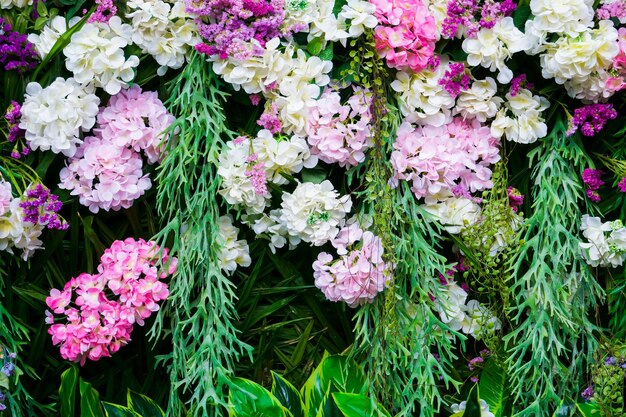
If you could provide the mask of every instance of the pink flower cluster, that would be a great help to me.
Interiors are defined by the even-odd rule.
[[[606,85],[607,89],[613,92],[616,92],[626,88],[626,28],[622,27],[618,29],[618,42],[619,52],[613,59],[613,73],[614,75],[607,80]],[[626,3],[619,3],[624,5],[626,11]]]
[[[93,13],[88,20],[89,23],[96,22],[107,23],[113,15],[114,16],[117,12],[117,8],[115,5],[113,0],[96,0],[95,2],[97,6],[96,10]]]
[[[434,54],[434,48],[438,33],[435,19],[422,0],[370,0],[376,7],[375,15],[380,24],[375,28],[374,36],[376,47],[380,56],[385,58],[389,67],[401,70],[409,69],[418,72],[427,67],[429,60]]]
[[[391,157],[391,161],[395,171],[391,184],[397,186],[399,179],[412,182],[411,188],[418,199],[445,191],[458,190],[459,186],[470,192],[492,188],[490,165],[500,160],[499,151],[499,140],[490,135],[490,129],[475,119],[466,121],[457,116],[448,124],[440,127],[426,126],[415,128],[406,121],[398,128],[397,137]]]
[[[46,303],[53,313],[46,311],[46,322],[51,325],[48,331],[54,345],[59,345],[62,358],[84,365],[87,359],[96,361],[104,357],[109,357],[130,341],[134,324],[143,325],[146,318],[159,309],[158,303],[168,297],[168,286],[160,280],[175,272],[177,259],[168,257],[168,249],[164,247],[162,255],[158,252],[162,249],[153,242],[129,238],[123,241],[116,241],[103,253],[97,274],[83,273],[67,282],[62,291],[52,289]],[[169,266],[167,270],[160,270],[157,266],[160,262]],[[55,325],[55,315],[65,323]]]
[[[601,178],[603,172],[600,170],[590,168],[586,168],[582,174],[582,178],[586,188],[586,194],[590,200],[596,203],[602,200],[598,192],[598,191],[605,183]]]
[[[330,301],[345,301],[351,308],[367,303],[371,303],[378,293],[386,288],[391,278],[393,267],[383,261],[382,257],[384,250],[380,239],[371,232],[362,230],[358,224],[354,223],[343,228],[335,239],[331,242],[340,256],[336,260],[331,254],[324,252],[320,253],[313,265],[315,284]]]
[[[164,154],[165,140],[165,132],[174,121],[174,116],[169,113],[159,98],[156,92],[142,92],[138,84],[121,92],[110,99],[107,106],[101,110],[97,117],[101,137],[121,147],[129,147],[137,152],[143,151],[149,163],[159,162]]]
[[[307,140],[311,148],[311,153],[326,163],[337,163],[341,166],[355,166],[365,160],[365,151],[373,145],[373,141],[370,130],[372,93],[368,90],[357,86],[352,95],[343,106],[340,95],[337,91],[327,88],[308,114],[306,130],[308,136]]]
[[[498,0],[449,0],[447,4],[446,18],[444,20],[442,26],[442,35],[444,38],[451,39],[462,33],[465,37],[470,38],[475,37],[480,28],[492,29],[497,22],[504,17],[511,15],[517,6],[512,0],[496,1]]]
[[[143,174],[143,162],[139,152],[143,151],[149,163],[156,163],[162,158],[164,146],[164,131],[170,126],[174,119],[167,111],[155,92],[142,92],[138,86],[134,86],[112,97],[107,107],[101,109],[97,117],[98,127],[94,129],[95,136],[86,138],[66,167],[61,170],[59,188],[71,190],[71,194],[79,196],[79,201],[96,214],[101,208],[107,211],[128,208],[151,187],[150,177]]]

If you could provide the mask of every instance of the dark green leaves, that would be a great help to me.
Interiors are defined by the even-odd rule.
[[[105,417],[101,406],[99,393],[93,388],[91,384],[81,379],[80,380],[79,387],[81,396],[80,403],[81,407],[80,412],[81,417]]]
[[[246,417],[250,416],[261,417],[293,417],[291,413],[285,408],[275,396],[260,385],[252,381],[241,378],[233,378],[229,398],[229,415],[232,417]]]
[[[61,374],[61,384],[59,390],[60,414],[61,417],[74,417],[75,413],[76,394],[78,379],[78,368],[74,365]]]

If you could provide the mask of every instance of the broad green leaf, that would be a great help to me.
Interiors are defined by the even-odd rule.
[[[127,401],[128,407],[132,410],[136,412],[143,417],[163,417],[165,414],[158,404],[148,397],[138,393],[129,390],[127,396]]]
[[[581,415],[583,417],[601,417],[601,413],[597,406],[593,403],[576,403],[576,407]]]
[[[229,399],[229,416],[234,417],[293,417],[293,415],[287,410],[273,394],[260,385],[252,381],[241,378],[232,378],[231,381]]]
[[[61,384],[59,390],[60,414],[61,417],[75,417],[75,410],[76,394],[78,382],[78,368],[73,364],[70,368],[63,372],[61,376]]]
[[[292,413],[293,417],[304,417],[304,404],[301,396],[297,389],[289,382],[277,373],[272,372],[272,377],[273,381],[272,388],[272,393],[284,407],[288,409]]]
[[[467,399],[466,403],[465,412],[463,413],[463,417],[482,417],[478,385],[475,385],[470,392]]]
[[[342,413],[344,417],[360,417],[364,416],[391,417],[388,411],[383,408],[380,404],[376,403],[376,409],[372,411],[373,400],[363,394],[341,393],[332,394],[335,403]]]
[[[305,406],[305,413],[307,417],[316,417],[319,409],[323,404],[324,399],[332,383],[337,388],[332,392],[364,393],[366,389],[366,377],[361,367],[353,361],[348,360],[347,357],[340,355],[329,355],[325,353],[324,357],[319,365],[313,372],[302,388],[301,393],[304,398]]]
[[[100,397],[98,392],[93,388],[91,384],[87,382],[81,378],[79,379],[80,395],[81,397],[80,401],[81,407],[80,413],[81,417],[105,417],[100,401]]]
[[[326,47],[326,48],[321,51],[318,55],[320,59],[325,60],[331,61],[333,59],[334,55],[333,43],[329,43]]]
[[[331,383],[320,404],[316,412],[315,417],[343,417],[341,412],[335,403],[332,394],[337,392],[336,386],[332,383]]]
[[[489,405],[490,411],[496,417],[503,417],[504,403],[508,397],[506,382],[506,370],[492,357],[486,361],[484,368],[480,376],[480,380],[479,385],[481,398]]]
[[[130,408],[115,404],[104,402],[102,402],[106,415],[106,417],[145,417],[130,409]]]
[[[525,27],[525,23],[531,15],[531,10],[529,5],[518,5],[512,16],[515,26],[519,29],[523,31]]]
[[[3,389],[8,391],[10,386],[10,381],[8,376],[3,373],[0,373],[0,388],[4,388]]]
[[[322,50],[323,44],[323,40],[320,38],[315,37],[317,38],[315,38],[308,42],[307,47],[307,51],[312,55],[319,55]]]
[[[328,175],[327,171],[323,169],[313,168],[315,169],[306,169],[301,172],[303,181],[310,182],[318,184],[322,182],[327,179]]]

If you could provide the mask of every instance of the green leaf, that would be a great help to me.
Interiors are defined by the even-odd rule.
[[[465,412],[463,413],[463,417],[482,417],[478,385],[475,385],[470,392],[467,399],[466,404]]]
[[[59,390],[60,412],[60,417],[74,417],[75,415],[76,392],[78,383],[78,368],[73,364],[70,368],[63,372],[61,376],[61,384]]]
[[[325,60],[331,61],[332,60],[334,56],[333,47],[333,43],[329,43],[326,47],[326,48],[321,51],[318,55],[320,59]]]
[[[273,394],[260,385],[252,381],[242,378],[232,378],[229,397],[229,416],[234,417],[247,417],[251,416],[258,417],[294,417],[280,402]]]
[[[506,391],[506,370],[496,361],[494,357],[492,357],[486,361],[484,368],[480,376],[480,380],[479,385],[481,397],[490,406],[490,412],[494,414],[495,417],[503,417],[504,403],[508,397],[508,393]]]
[[[163,411],[156,402],[144,395],[128,390],[127,399],[127,403],[129,408],[134,411],[143,417],[162,417],[166,414]]]
[[[383,408],[380,404],[376,403],[376,410],[372,411],[373,400],[362,394],[342,393],[333,393],[332,396],[335,402],[335,403],[342,413],[344,417],[361,417],[366,416],[391,417],[388,411]]]
[[[576,407],[581,415],[583,416],[581,417],[600,417],[601,415],[600,411],[596,405],[597,404],[591,403],[576,403]]]
[[[318,184],[322,182],[327,179],[328,175],[328,171],[324,169],[318,168],[313,169],[306,169],[301,172],[303,181],[306,182],[310,182]]]
[[[552,417],[571,417],[576,409],[574,402],[570,399],[563,399],[559,404]]]
[[[304,404],[301,396],[297,389],[289,382],[280,375],[272,371],[272,377],[273,381],[272,386],[272,393],[284,407],[288,409],[292,413],[293,417],[304,417]]]
[[[101,406],[99,393],[93,388],[91,384],[87,382],[81,378],[79,380],[80,394],[81,398],[80,401],[81,408],[80,413],[81,417],[105,417]]]
[[[313,372],[302,388],[301,393],[304,398],[305,406],[305,414],[309,417],[316,417],[320,408],[324,405],[326,396],[328,395],[332,383],[337,389],[333,391],[352,393],[364,393],[366,389],[366,378],[362,369],[356,362],[349,360],[346,356],[338,355],[329,356],[326,352],[319,366]]]
[[[313,38],[307,45],[307,51],[312,55],[318,55],[322,51],[323,41],[321,38]]]
[[[127,407],[115,404],[104,402],[102,402],[105,412],[107,417],[147,417],[141,415]]]
[[[10,382],[9,378],[6,374],[2,373],[0,373],[0,388],[4,388],[3,389],[8,391],[10,386]]]

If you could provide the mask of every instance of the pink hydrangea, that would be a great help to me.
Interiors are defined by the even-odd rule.
[[[370,126],[372,115],[370,109],[372,98],[371,92],[358,86],[352,95],[343,106],[341,102],[341,98],[338,92],[331,89],[326,89],[309,113],[306,128],[308,142],[311,147],[311,153],[326,163],[337,163],[341,166],[355,166],[365,160],[365,151],[373,145]]]
[[[143,92],[137,84],[132,87],[121,91],[110,99],[107,106],[100,111],[97,117],[99,128],[94,130],[103,138],[121,147],[129,147],[138,152],[144,151],[149,163],[154,163],[162,159],[164,146],[165,132],[175,119],[167,110],[159,98],[156,92]]]
[[[313,265],[315,284],[324,294],[329,301],[344,301],[351,307],[373,302],[375,296],[386,288],[392,276],[392,267],[384,261],[382,257],[384,250],[380,239],[371,232],[367,231],[363,232],[358,226],[351,225],[341,230],[336,241],[333,241],[341,255],[336,260],[331,254],[324,252],[320,253]]]
[[[108,357],[128,343],[135,323],[143,325],[146,318],[159,309],[158,303],[168,297],[168,286],[160,280],[175,272],[177,258],[169,258],[167,248],[160,254],[160,248],[153,242],[129,238],[123,241],[115,241],[110,248],[106,250],[101,259],[97,274],[81,274],[67,282],[62,291],[53,288],[45,301],[52,312],[46,311],[46,322],[51,325],[48,331],[54,345],[59,345],[61,357],[84,365],[87,359],[96,361],[103,357]],[[160,270],[157,265],[161,264],[168,265],[168,270]],[[63,322],[55,324],[55,318]]]
[[[374,34],[376,47],[381,57],[385,57],[389,67],[401,70],[411,69],[416,72],[423,70],[428,64],[429,60],[434,54],[434,48],[438,33],[435,19],[421,0],[370,0],[376,7],[375,15],[380,23],[375,29]]]
[[[108,211],[112,209],[117,210],[130,207],[134,201],[145,193],[151,186],[150,178],[142,172],[142,160],[138,153],[131,149],[119,146],[100,137],[87,137],[71,159],[70,157],[68,166],[61,170],[59,187],[64,189],[71,190],[71,194],[79,196],[80,203],[89,207],[90,211],[96,213],[101,209]]]
[[[459,187],[471,192],[492,188],[490,165],[500,160],[499,151],[499,140],[490,135],[490,129],[475,119],[466,121],[458,117],[442,127],[426,126],[415,128],[406,121],[398,128],[397,137],[391,157],[391,161],[395,172],[392,183],[395,187],[400,179],[411,182],[411,188],[417,198],[438,194],[443,191],[458,191]]]

